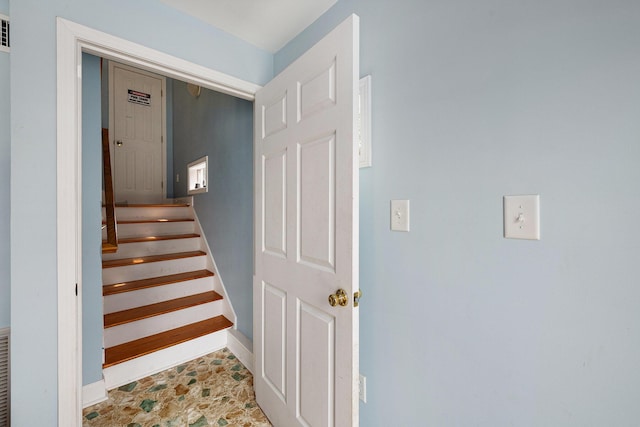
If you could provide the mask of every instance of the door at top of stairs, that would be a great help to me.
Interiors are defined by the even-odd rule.
[[[166,157],[164,141],[165,129],[165,105],[166,79],[162,76],[112,62],[109,65],[110,137],[112,162],[114,173],[114,190],[116,202],[143,203],[154,203],[164,199],[164,186],[166,171]]]

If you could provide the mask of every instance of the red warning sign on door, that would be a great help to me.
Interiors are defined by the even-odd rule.
[[[146,93],[141,92],[129,89],[128,92],[128,102],[129,102],[142,105],[150,106],[150,101],[151,95]]]

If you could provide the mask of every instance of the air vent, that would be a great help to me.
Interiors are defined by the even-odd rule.
[[[9,17],[4,15],[0,14],[0,51],[10,52],[10,24]]]
[[[9,376],[10,375],[9,368],[9,328],[0,329],[0,427],[9,427]]]

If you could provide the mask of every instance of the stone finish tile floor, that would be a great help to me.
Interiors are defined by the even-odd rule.
[[[252,375],[227,348],[109,391],[107,400],[87,408],[83,412],[83,427],[181,427],[226,426],[253,427],[272,426],[256,403]]]

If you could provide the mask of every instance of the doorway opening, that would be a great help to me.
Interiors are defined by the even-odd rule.
[[[81,392],[82,340],[81,298],[82,292],[82,185],[81,140],[80,131],[82,122],[81,83],[78,73],[82,66],[82,52],[136,67],[251,101],[260,86],[225,74],[66,20],[58,17],[57,55],[58,59],[57,88],[57,218],[58,324],[58,424],[71,426],[80,425],[82,400]],[[77,285],[78,294],[74,293]]]

